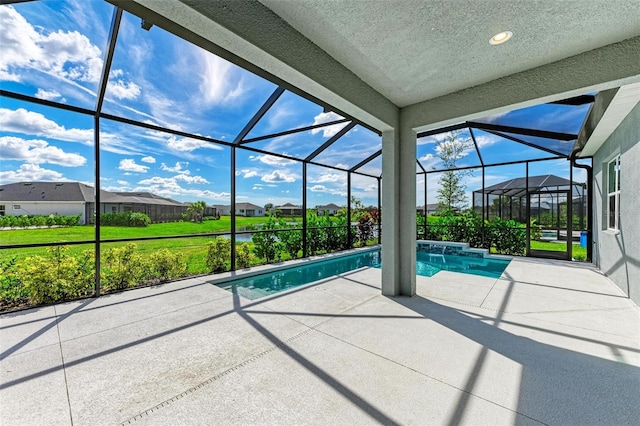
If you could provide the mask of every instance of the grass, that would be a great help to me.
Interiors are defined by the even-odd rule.
[[[129,227],[101,226],[101,239],[116,239],[193,234],[200,234],[224,232],[231,232],[230,216],[224,216],[219,220],[205,221],[201,223],[187,222],[176,222],[152,224],[147,227]],[[54,242],[86,241],[95,239],[95,228],[91,226],[74,226],[76,227],[62,228],[20,229],[0,231],[0,244],[4,245],[17,244],[30,244]],[[248,226],[265,223],[266,217],[238,217],[235,222],[238,230]],[[293,218],[290,220],[300,222],[300,218]]]
[[[231,232],[230,216],[224,216],[219,220],[205,221],[201,223],[187,222],[176,222],[152,224],[143,228],[106,226],[101,227],[101,240],[196,234],[218,233]],[[91,226],[77,226],[66,228],[17,229],[0,231],[0,244],[4,245],[15,244],[31,244],[57,242],[89,241],[95,239],[95,228]],[[192,237],[139,241],[135,241],[138,252],[148,254],[161,249],[168,248],[173,252],[178,251],[187,263],[189,273],[197,274],[206,272],[205,262],[207,250],[207,242],[213,240],[214,236]],[[46,255],[48,247],[31,247],[0,250],[0,262],[13,257],[19,260],[36,255]],[[265,222],[266,217],[236,217],[236,223],[237,231],[252,225],[258,225]],[[69,246],[69,255],[78,255],[84,250],[94,250],[94,243]],[[101,243],[102,254],[111,248],[124,246],[127,242]],[[301,218],[286,218],[287,222],[301,222]]]
[[[553,251],[557,251],[564,252],[567,248],[565,243],[560,243],[540,241],[531,240],[531,249],[536,250]],[[578,244],[574,243],[572,245],[572,254],[573,258],[578,260],[582,260],[586,259],[586,247],[583,247]]]

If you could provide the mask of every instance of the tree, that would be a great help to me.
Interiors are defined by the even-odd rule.
[[[268,203],[264,205],[264,209],[267,214],[271,212],[272,211],[274,207],[273,203]]]
[[[203,213],[206,207],[206,202],[201,200],[191,203],[187,209],[187,213],[188,213],[192,216],[194,221],[197,222],[202,222],[202,219]]]
[[[439,181],[440,185],[440,189],[438,189],[438,200],[439,208],[446,211],[452,211],[464,208],[468,203],[468,198],[466,194],[466,186],[462,181],[464,177],[472,174],[471,170],[453,170],[457,167],[456,162],[465,156],[467,151],[473,146],[470,138],[465,138],[461,137],[461,131],[447,133],[443,139],[437,142],[436,147],[436,152],[443,164],[445,170],[440,175]]]

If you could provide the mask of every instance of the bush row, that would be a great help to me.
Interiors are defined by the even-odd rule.
[[[497,253],[511,255],[525,255],[526,249],[526,225],[514,221],[495,218],[490,221],[485,220],[483,229],[483,221],[475,211],[468,211],[457,215],[452,214],[435,217],[430,217],[426,232],[426,239],[443,241],[466,242],[472,247],[495,248]],[[418,218],[418,238],[425,238],[424,227],[424,216]]]
[[[147,227],[151,222],[150,217],[144,213],[134,212],[123,212],[119,213],[108,213],[100,214],[100,224],[103,226],[112,226],[135,227]]]
[[[286,256],[292,259],[300,257],[303,249],[303,232],[297,223],[293,224],[272,216],[267,219],[260,229],[252,228],[257,231],[251,235],[256,256],[263,259],[267,263],[277,261]],[[308,256],[327,253],[353,248],[349,246],[347,220],[346,216],[319,216],[314,212],[307,212],[307,226],[306,235]],[[361,216],[355,229],[352,233],[352,245],[365,246],[374,236],[375,218],[367,214]]]
[[[0,216],[0,227],[23,228],[34,226],[42,227],[47,226],[49,227],[54,226],[65,226],[67,227],[79,225],[81,215],[66,216],[53,215],[45,216],[30,216],[26,215],[18,216],[14,216],[10,215]]]
[[[93,250],[86,250],[78,255],[69,255],[69,246],[54,246],[47,249],[47,255],[30,256],[18,261],[13,258],[0,261],[0,309],[8,305],[21,303],[29,305],[37,305],[45,303],[53,303],[92,295],[95,284],[95,259]],[[188,272],[186,263],[179,253],[173,253],[168,249],[157,250],[148,255],[138,252],[136,243],[129,243],[123,246],[106,250],[101,265],[101,288],[105,291],[116,290],[160,283],[186,276]],[[212,253],[211,248],[207,257],[209,272],[224,270],[224,263],[229,261],[230,244],[228,239],[220,237],[208,245],[217,245],[223,248],[218,254]],[[217,255],[224,259],[222,268],[218,268],[210,259]],[[248,248],[240,253],[248,253]]]

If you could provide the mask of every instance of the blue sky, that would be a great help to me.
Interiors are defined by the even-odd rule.
[[[231,142],[275,89],[275,85],[155,26],[148,32],[140,28],[140,19],[124,12],[102,112],[160,126]],[[107,2],[77,1],[29,2],[0,7],[0,86],[6,90],[89,109],[94,109],[113,9]],[[204,200],[210,204],[228,204],[231,182],[230,147],[102,119],[100,131],[101,161],[101,188],[113,191],[147,191],[182,201]],[[0,97],[0,184],[27,181],[80,181],[94,186],[94,132],[93,117]],[[300,162],[238,149],[236,171],[237,201],[247,201],[258,205],[302,202],[302,166]],[[246,138],[252,138],[300,127],[337,120],[341,117],[287,90]],[[381,148],[380,137],[366,128],[357,126],[317,157],[314,161],[340,168],[350,168]],[[339,131],[344,123],[310,131],[249,143],[251,147],[303,159]],[[347,173],[309,164],[306,192],[309,206],[330,203],[346,205]],[[539,157],[542,152],[503,140],[487,133],[477,135],[485,163]],[[558,109],[541,106],[535,110],[514,112],[486,119],[516,126],[534,118],[543,124],[558,117]],[[377,180],[353,174],[352,193],[366,204],[377,204]],[[436,137],[418,140],[418,156],[426,167],[438,169]],[[504,168],[487,171],[487,185],[515,177],[521,171]],[[571,123],[580,123],[585,112],[574,107],[563,112]],[[360,170],[375,175],[381,174],[381,161],[380,156]],[[478,165],[477,155],[470,149],[459,161],[459,165]],[[436,202],[437,175],[430,175],[428,203]],[[467,177],[468,190],[477,189],[480,172]],[[568,163],[564,161],[553,165],[555,174],[568,173]],[[418,177],[418,204],[423,203],[422,177]],[[563,127],[549,130],[572,131],[576,129]]]

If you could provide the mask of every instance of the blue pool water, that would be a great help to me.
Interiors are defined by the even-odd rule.
[[[379,268],[381,264],[381,256],[380,249],[321,261],[309,264],[296,265],[288,268],[249,277],[217,283],[217,286],[251,300],[256,299],[311,283],[329,277],[363,267],[374,267]],[[422,252],[417,252],[417,258],[416,271],[417,275],[430,277],[443,270],[483,276],[494,278],[499,278],[508,264],[509,260],[486,258],[477,258],[447,254],[437,254]]]
[[[442,270],[482,276],[493,278],[499,278],[511,260],[484,258],[477,258],[447,254],[436,254],[424,252],[417,252],[416,275],[431,277]]]
[[[376,250],[322,261],[306,265],[299,265],[289,268],[216,284],[219,287],[251,300],[255,299],[297,287],[332,276],[367,266],[376,266],[380,264],[380,251]]]

